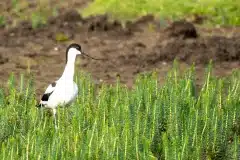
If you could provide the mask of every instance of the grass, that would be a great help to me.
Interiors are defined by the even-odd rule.
[[[11,7],[4,7],[0,6],[1,13],[0,20],[0,26],[4,24],[8,26],[10,24],[5,24],[5,21],[3,21],[3,17],[11,20],[12,22],[11,26],[16,26],[19,22],[23,20],[27,20],[31,21],[33,28],[37,28],[42,26],[46,24],[49,17],[58,15],[59,12],[62,12],[62,8],[70,8],[79,10],[84,16],[109,13],[114,19],[127,20],[131,20],[147,14],[152,14],[159,18],[163,22],[167,20],[174,20],[186,17],[187,18],[192,18],[196,15],[205,16],[207,17],[207,24],[216,25],[227,25],[240,26],[240,17],[237,15],[240,15],[240,4],[235,0],[211,0],[213,1],[205,0],[181,0],[177,1],[173,0],[137,0],[133,1],[125,0],[94,0],[90,5],[83,9],[81,6],[76,5],[76,1],[72,0],[66,2],[62,1],[60,2],[53,0],[50,1],[46,0],[39,0],[32,2],[25,0],[11,0],[10,4],[8,0],[3,0],[3,5],[9,6]]]
[[[226,0],[228,1],[220,0],[214,0],[210,1],[206,0],[185,0],[187,1],[182,0],[178,1],[172,0],[137,0],[133,1],[125,0],[96,0],[88,6],[83,12],[85,16],[108,13],[114,17],[112,18],[119,18],[124,20],[129,19],[134,19],[141,16],[148,14],[153,14],[157,16],[161,19],[177,19],[185,17],[190,17],[195,14],[203,16],[207,16],[209,20],[208,22],[215,25],[240,25],[240,17],[237,15],[240,15],[240,4],[235,0]]]
[[[53,120],[50,114],[45,110],[39,110],[35,108],[36,100],[34,94],[33,78],[25,79],[23,75],[20,78],[20,85],[16,87],[14,75],[10,77],[8,83],[8,90],[9,94],[5,94],[1,88],[0,93],[0,138],[1,142],[0,147],[0,159],[153,159],[237,159],[240,155],[240,94],[240,74],[237,70],[230,77],[223,79],[219,79],[211,75],[211,65],[206,72],[206,78],[203,86],[199,89],[195,88],[194,71],[193,67],[180,76],[176,62],[174,68],[169,72],[164,85],[159,85],[156,73],[143,74],[139,75],[132,90],[130,90],[120,83],[113,85],[108,85],[104,84],[98,87],[92,83],[90,76],[82,73],[77,73],[76,80],[79,87],[79,96],[74,104],[69,108],[62,108],[58,109],[58,118],[59,130],[55,130]]]
[[[20,22],[26,20],[31,22],[33,28],[35,29],[47,24],[48,17],[55,16],[58,14],[57,8],[61,5],[58,6],[58,4],[53,5],[51,1],[43,0],[37,0],[36,2],[32,2],[25,0],[20,0],[22,1],[16,0],[11,0],[11,3],[8,2],[10,1],[2,0],[4,1],[3,4],[9,4],[10,6],[10,8],[6,9],[9,11],[4,11],[7,10],[3,7],[2,9],[0,5],[1,12],[0,13],[12,21],[10,27],[14,27]],[[7,24],[7,27],[9,27],[9,24]]]
[[[4,27],[5,25],[5,17],[4,16],[0,16],[0,27]]]
[[[66,2],[62,1],[60,2],[53,0],[50,1],[46,0],[39,0],[32,2],[25,0],[11,0],[11,4],[8,0],[3,0],[3,5],[9,6],[11,7],[4,7],[0,6],[1,13],[0,20],[0,26],[4,25],[8,26],[10,24],[5,24],[5,18],[11,20],[12,22],[11,26],[15,26],[20,22],[18,21],[27,20],[31,21],[33,28],[37,28],[42,26],[46,24],[49,17],[58,15],[59,12],[62,12],[62,8],[70,8],[79,10],[84,16],[109,13],[114,19],[127,20],[131,20],[147,14],[152,14],[159,18],[163,22],[167,20],[174,20],[184,18],[192,18],[196,15],[205,16],[207,17],[207,24],[214,25],[227,25],[240,26],[240,9],[240,3],[235,0],[210,0],[181,0],[177,1],[173,0],[137,0],[133,1],[125,0],[95,0],[91,3],[84,9],[80,6],[76,5],[76,1],[70,0]]]

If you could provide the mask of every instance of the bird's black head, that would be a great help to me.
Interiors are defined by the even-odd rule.
[[[81,46],[80,45],[76,43],[73,43],[69,45],[67,49],[67,53],[69,49],[74,48],[81,52]]]
[[[80,54],[82,53],[82,49],[80,45],[76,43],[74,43],[70,44],[67,48],[66,53],[66,64],[68,60],[68,54],[71,52],[68,52],[72,49],[76,49],[74,50],[77,51],[75,50],[80,51],[78,52],[74,52],[77,54],[75,55]]]
[[[66,51],[66,64],[68,60],[68,54],[78,55],[81,54],[95,60],[103,60],[105,59],[100,59],[94,58],[90,56],[84,52],[83,53],[82,49],[80,45],[76,43],[73,43],[69,45]],[[71,52],[72,53],[69,52],[70,50]],[[72,51],[73,49],[73,53]]]

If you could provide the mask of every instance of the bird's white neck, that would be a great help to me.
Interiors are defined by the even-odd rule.
[[[65,81],[73,81],[74,74],[74,70],[75,64],[76,55],[72,56],[74,55],[70,56],[68,56],[68,60],[65,67],[64,71],[61,78],[59,78]]]

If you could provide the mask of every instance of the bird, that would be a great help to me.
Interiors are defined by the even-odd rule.
[[[41,98],[40,103],[36,106],[39,108],[45,108],[52,109],[53,113],[55,127],[57,130],[57,126],[56,115],[58,106],[67,106],[73,103],[75,100],[78,94],[78,87],[74,80],[75,60],[78,55],[84,55],[93,59],[97,60],[101,60],[102,59],[97,59],[90,56],[83,52],[82,49],[81,45],[80,45],[76,43],[72,43],[67,47],[66,52],[66,63],[65,68],[61,76],[58,80],[51,83],[46,89],[44,93]]]

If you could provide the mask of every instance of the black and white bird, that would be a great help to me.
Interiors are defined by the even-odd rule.
[[[56,110],[58,106],[63,106],[70,105],[76,98],[78,94],[78,87],[76,83],[74,81],[74,76],[75,60],[77,55],[84,55],[96,60],[100,60],[92,57],[91,57],[83,52],[80,45],[75,43],[74,43],[70,45],[69,45],[66,51],[66,65],[63,73],[61,77],[56,81],[50,84],[47,88],[41,99],[40,103],[36,106],[38,107],[42,107],[52,109],[54,118],[55,128],[57,128],[56,117]]]

